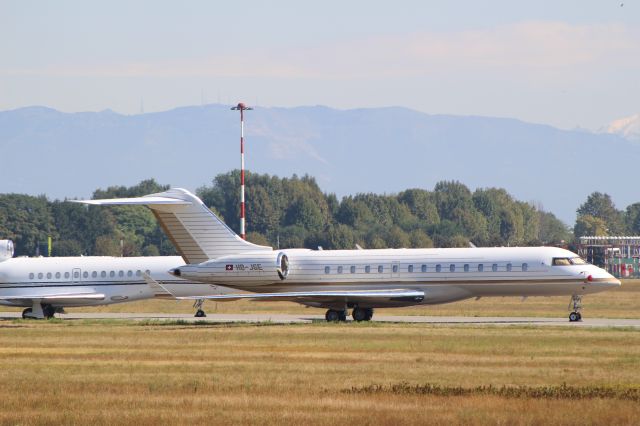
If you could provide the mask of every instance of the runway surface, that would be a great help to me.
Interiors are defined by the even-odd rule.
[[[374,315],[373,322],[406,323],[416,323],[436,325],[466,325],[489,326],[512,326],[516,325],[539,326],[602,327],[627,327],[640,328],[640,319],[585,318],[580,322],[571,323],[567,318],[521,317],[492,317],[408,316]],[[58,318],[69,320],[88,319],[109,319],[142,321],[146,320],[173,321],[180,320],[189,322],[228,323],[236,322],[245,323],[276,323],[280,324],[324,322],[324,315],[310,314],[297,315],[287,314],[220,314],[210,313],[204,318],[196,318],[189,314],[139,313],[68,313],[66,314],[56,314]],[[8,320],[20,318],[21,314],[17,312],[0,312],[0,320]]]

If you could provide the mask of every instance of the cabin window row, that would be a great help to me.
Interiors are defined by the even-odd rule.
[[[91,271],[91,278],[107,278],[114,278],[117,276],[118,278],[131,277],[135,276],[140,278],[142,275],[142,270],[137,270],[135,272],[131,270],[126,271],[122,270],[116,271]],[[29,279],[36,279],[36,275],[38,279],[53,279],[55,276],[55,279],[70,279],[72,275],[69,271],[64,273],[58,272],[54,273],[50,272],[45,273],[41,272],[39,273],[29,273]],[[73,271],[73,279],[80,279],[80,271]],[[88,271],[84,271],[81,278],[88,279],[90,275]],[[150,276],[150,270],[146,270],[145,273]]]
[[[448,272],[455,272],[459,270],[466,272],[470,272],[471,268],[470,264],[464,264],[461,269],[455,264],[449,264]],[[495,263],[488,267],[486,271],[497,272],[500,268],[500,264]],[[510,273],[513,269],[513,263],[508,263],[503,266],[505,271]],[[420,272],[425,273],[431,270],[425,263],[420,266]],[[478,272],[485,272],[485,264],[477,264],[476,268]],[[526,272],[528,271],[528,263],[523,263],[520,265],[521,271]],[[442,264],[436,264],[434,269],[436,273],[442,272]],[[407,271],[412,274],[416,269],[414,265],[408,265]],[[384,273],[384,265],[377,265],[377,273]],[[398,273],[398,264],[393,264],[391,268],[393,273]],[[342,274],[345,270],[343,266],[337,266],[337,274]],[[364,273],[371,273],[371,266],[367,264],[364,268]],[[351,274],[356,273],[356,266],[353,265],[349,267],[349,271]],[[324,270],[325,274],[331,274],[331,266],[325,266]]]

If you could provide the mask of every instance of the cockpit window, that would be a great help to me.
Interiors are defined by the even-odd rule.
[[[552,265],[557,266],[581,265],[584,265],[588,263],[581,258],[579,257],[573,257],[571,258],[553,258]]]

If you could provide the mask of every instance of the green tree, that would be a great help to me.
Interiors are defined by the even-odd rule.
[[[587,200],[577,209],[577,213],[578,217],[589,216],[602,220],[605,224],[606,234],[611,235],[619,235],[624,233],[625,229],[622,213],[617,210],[610,196],[599,192],[594,192],[588,196]]]
[[[413,248],[429,248],[433,247],[433,242],[431,238],[421,229],[413,230],[409,236],[412,249]]]
[[[625,223],[628,233],[635,235],[640,235],[640,202],[629,205],[626,209],[624,216]]]
[[[15,244],[15,255],[24,255],[47,254],[39,251],[41,247],[46,247],[48,237],[57,238],[57,233],[46,196],[36,197],[18,194],[0,194],[0,238],[13,240]]]
[[[604,220],[598,217],[595,217],[588,214],[584,214],[578,217],[574,229],[574,233],[577,238],[584,236],[604,236],[608,235],[607,224]]]

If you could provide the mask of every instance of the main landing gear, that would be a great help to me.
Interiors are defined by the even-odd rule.
[[[197,309],[197,310],[194,316],[195,317],[199,318],[206,317],[206,313],[205,312],[202,308],[204,301],[204,299],[197,299],[194,303],[193,307]]]
[[[27,308],[23,310],[22,315],[22,319],[41,319],[45,318],[48,319],[53,318],[56,312],[56,308],[52,306],[47,304],[43,305],[38,304],[33,307]]]
[[[352,316],[354,321],[371,321],[373,314],[373,308],[365,308],[355,307],[352,312]],[[348,313],[347,309],[343,310],[339,310],[329,309],[325,315],[325,319],[329,322],[347,321],[346,320]]]
[[[572,311],[569,315],[569,322],[577,322],[582,320],[581,312],[582,306],[582,296],[578,295],[573,295],[569,306],[570,310],[572,307]]]
[[[373,313],[373,309],[371,308],[363,308],[355,307],[352,312],[352,316],[354,320],[359,322],[362,321],[369,321],[372,319]]]

